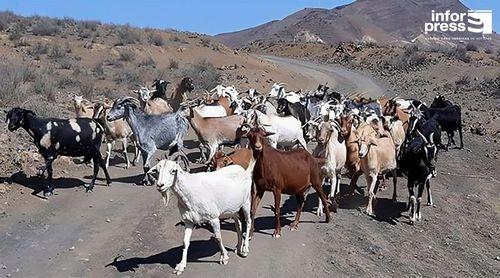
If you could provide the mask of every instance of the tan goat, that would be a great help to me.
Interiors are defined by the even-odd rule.
[[[360,164],[361,171],[364,173],[369,192],[368,201],[366,212],[369,215],[373,215],[373,202],[376,197],[376,188],[379,183],[379,176],[391,172],[393,176],[393,201],[396,201],[397,195],[396,196],[397,175],[396,170],[397,166],[396,157],[396,149],[393,140],[390,136],[378,138],[377,133],[373,127],[374,125],[378,125],[377,119],[373,119],[371,123],[362,123],[356,131],[354,131],[359,150]]]
[[[134,91],[134,92],[138,93],[139,101],[140,99],[141,106],[146,114],[155,115],[160,115],[165,113],[169,113],[174,112],[172,108],[165,100],[161,98],[157,98],[151,99],[152,92],[146,87],[142,87],[138,90]]]
[[[75,111],[76,118],[92,118],[94,114],[94,104],[87,100],[82,97],[84,96],[79,96],[75,95],[73,99],[73,103]]]
[[[107,99],[101,103],[96,104],[95,112],[93,116],[100,124],[104,126],[105,134],[105,141],[107,145],[106,156],[106,168],[109,168],[109,163],[112,147],[115,141],[121,141],[123,149],[122,152],[124,157],[126,161],[126,168],[129,168],[130,164],[127,154],[128,139],[130,139],[133,144],[134,148],[134,158],[132,162],[134,166],[139,156],[139,152],[138,143],[136,138],[127,122],[123,119],[119,119],[114,121],[107,121],[107,113],[111,108],[113,103]]]

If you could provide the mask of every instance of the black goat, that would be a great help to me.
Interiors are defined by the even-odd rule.
[[[406,136],[406,140],[408,144],[411,138],[417,136],[417,131],[421,132],[427,139],[432,135],[434,144],[439,147],[445,148],[441,141],[441,129],[439,123],[436,119],[432,118],[427,120],[424,118],[416,115],[412,115],[409,119],[409,127]]]
[[[412,138],[402,155],[399,166],[402,171],[407,174],[408,182],[409,198],[408,207],[410,210],[410,224],[414,224],[416,220],[421,221],[421,203],[424,185],[427,187],[428,200],[427,204],[432,206],[432,198],[430,186],[430,180],[435,174],[435,163],[437,155],[437,146],[433,143],[433,139],[432,135],[428,138],[418,131],[417,132],[418,136]],[[415,198],[415,187],[418,191],[418,195]]]
[[[166,91],[167,85],[171,82],[160,79],[155,79],[152,85],[155,89],[155,91],[153,91],[153,96],[152,94],[151,99],[157,98],[161,98],[167,101],[168,101],[168,96],[167,98]]]
[[[52,165],[53,161],[60,155],[75,157],[84,156],[84,162],[89,162],[92,158],[94,170],[92,180],[87,188],[87,192],[93,189],[96,177],[99,171],[99,167],[103,168],[108,186],[112,183],[107,171],[100,152],[102,137],[104,130],[102,126],[95,121],[87,118],[67,119],[43,118],[37,117],[34,112],[20,108],[13,108],[7,114],[6,120],[9,131],[14,131],[21,127],[25,129],[30,136],[34,139],[34,142],[45,161],[45,166],[41,168],[42,175],[47,170],[48,183],[44,190],[44,195],[49,196],[53,194],[52,177],[53,170]]]
[[[302,126],[306,124],[309,120],[310,118],[310,114],[308,110],[299,102],[295,102],[295,103],[290,102],[285,98],[279,98],[277,101],[278,106],[277,107],[277,112],[281,114],[283,114],[283,116],[287,116],[291,115],[298,119],[301,122]]]
[[[442,95],[439,95],[435,97],[430,107],[431,108],[443,108],[455,105],[451,101],[444,99],[446,98]]]
[[[424,105],[420,105],[420,109],[423,113],[424,117],[428,120],[433,118],[440,124],[441,130],[447,133],[448,137],[448,141],[446,147],[447,150],[451,143],[455,144],[454,137],[455,131],[458,130],[460,138],[460,149],[464,148],[463,147],[463,137],[461,115],[461,110],[460,106],[456,105],[449,106],[444,108],[429,108]]]

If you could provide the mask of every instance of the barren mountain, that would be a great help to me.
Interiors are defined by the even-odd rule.
[[[297,36],[305,32],[316,38],[312,42],[324,41],[329,44],[336,44],[343,41],[370,41],[387,44],[402,44],[415,40],[429,44],[428,36],[423,34],[424,22],[430,22],[431,10],[440,11],[450,10],[454,12],[463,12],[469,9],[457,0],[358,0],[350,4],[330,9],[307,8],[297,12],[281,20],[277,20],[252,28],[230,33],[218,34],[216,38],[227,46],[236,47],[241,47],[258,40],[267,41],[297,41]],[[482,41],[477,43],[488,47],[500,45],[498,35],[494,34],[492,41]],[[432,33],[432,36],[448,36],[444,33]]]

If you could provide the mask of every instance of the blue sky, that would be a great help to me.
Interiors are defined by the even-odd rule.
[[[353,2],[352,0],[181,0],[144,0],[140,1],[122,0],[49,0],[42,1],[38,0],[0,0],[0,10],[9,10],[22,15],[32,15],[36,14],[53,17],[70,17],[78,19],[90,19],[99,20],[106,23],[129,24],[142,27],[171,28],[210,34],[233,31],[255,26],[276,19],[280,19],[296,11],[306,7],[316,7],[331,8],[348,3]],[[465,5],[472,9],[493,9],[494,30],[498,31],[500,27],[500,0],[461,0]]]

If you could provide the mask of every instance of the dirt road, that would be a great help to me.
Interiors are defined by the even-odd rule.
[[[380,82],[358,72],[352,70],[348,70],[339,66],[331,65],[323,65],[282,57],[260,55],[256,55],[256,57],[272,62],[281,67],[300,73],[313,81],[312,84],[313,88],[320,83],[328,82],[329,85],[337,91],[344,94],[353,94],[358,93],[368,97],[378,97],[389,93]]]
[[[251,242],[249,257],[244,259],[231,253],[228,266],[218,265],[219,255],[216,244],[210,240],[211,233],[204,228],[196,229],[193,234],[185,277],[305,277],[348,276],[499,276],[500,219],[498,162],[487,161],[478,151],[482,143],[466,138],[467,150],[452,150],[441,155],[438,167],[439,175],[432,184],[436,207],[423,207],[423,221],[414,226],[408,225],[405,204],[407,196],[405,179],[399,178],[397,204],[390,202],[390,190],[382,192],[376,206],[377,218],[369,218],[357,209],[364,206],[365,198],[360,196],[342,198],[340,212],[332,216],[332,223],[324,223],[311,212],[317,201],[315,194],[309,194],[299,230],[291,233],[284,225],[282,238],[276,240],[271,237],[274,224],[270,194],[266,194],[257,214],[256,226],[257,232]],[[88,182],[91,169],[85,166],[59,165],[55,171],[57,194],[46,201],[30,194],[41,181],[36,177],[25,179],[14,185],[16,191],[8,201],[10,205],[0,219],[0,276],[19,277],[156,277],[170,275],[181,256],[183,231],[174,199],[165,209],[156,188],[133,185],[141,178],[141,167],[123,168],[123,159],[115,158],[109,170],[114,183],[110,188],[97,185],[93,193],[85,193],[81,185]],[[316,81],[340,80],[337,86],[361,86],[374,95],[384,91],[377,85],[369,86],[369,78],[359,76],[355,73],[346,75],[337,69],[319,65],[316,73],[313,64],[275,59],[283,66],[321,78]],[[283,196],[282,225],[292,222],[296,199]],[[233,223],[227,222],[223,227],[223,242],[231,250],[237,244]],[[188,148],[194,148],[193,142],[187,142]],[[341,183],[345,187],[348,181],[344,178]]]

